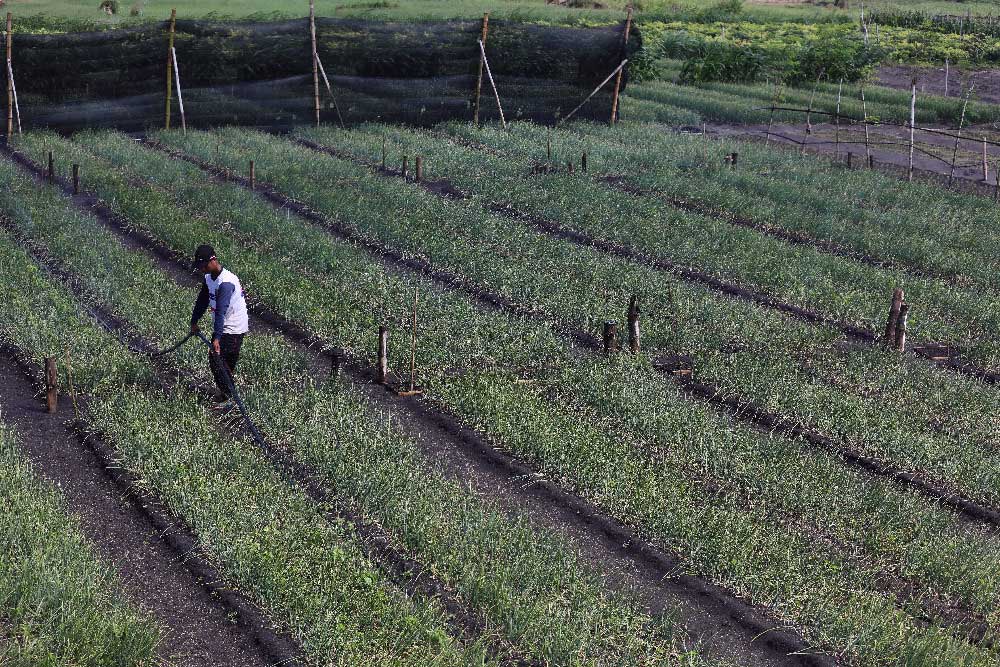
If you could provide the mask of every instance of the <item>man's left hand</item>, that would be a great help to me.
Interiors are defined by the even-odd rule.
[[[212,348],[213,352],[217,355],[221,355],[220,344],[220,343],[219,339],[214,339],[212,342]]]

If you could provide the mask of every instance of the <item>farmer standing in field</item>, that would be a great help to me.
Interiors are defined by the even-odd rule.
[[[191,333],[197,333],[199,329],[198,323],[208,308],[212,311],[214,319],[209,364],[219,391],[218,409],[228,409],[233,406],[230,388],[223,375],[221,364],[225,364],[230,376],[234,375],[244,336],[249,331],[245,294],[237,276],[223,267],[217,258],[214,249],[208,245],[201,245],[196,250],[193,265],[195,269],[204,273],[204,283],[195,303],[191,320]]]

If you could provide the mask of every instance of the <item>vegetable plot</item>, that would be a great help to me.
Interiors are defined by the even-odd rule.
[[[745,430],[686,400],[645,361],[576,359],[543,326],[485,314],[461,305],[461,297],[442,293],[439,299],[473,316],[455,321],[431,307],[433,318],[421,341],[424,377],[430,396],[565,483],[587,494],[615,515],[642,527],[643,533],[686,554],[696,568],[820,631],[839,644],[858,634],[874,633],[886,643],[853,649],[865,662],[928,645],[933,655],[990,662],[980,649],[952,638],[947,630],[918,627],[898,606],[894,570],[850,557],[851,548],[831,552],[826,523],[843,500],[844,484],[857,489],[858,506],[883,507],[866,525],[873,541],[881,541],[885,504],[893,505],[892,517],[926,526],[929,545],[940,537],[940,519],[955,521],[919,497],[843,469],[839,463],[823,454],[804,453],[797,444]],[[144,158],[126,152],[138,170],[131,176],[116,175],[92,157],[86,172],[95,174],[91,185],[133,223],[164,239],[196,236],[190,212],[170,212],[203,188],[218,205],[208,215],[240,237],[224,251],[262,300],[298,319],[326,320],[330,344],[365,350],[364,339],[351,339],[352,306],[336,301],[319,314],[291,308],[296,296],[259,290],[267,271],[310,272],[300,291],[317,302],[326,293],[359,294],[358,302],[392,304],[377,292],[393,280],[389,275],[362,283],[350,280],[347,246],[297,219],[263,211],[258,222],[254,208],[234,208],[233,186],[195,185],[196,171],[174,180],[185,195],[171,200],[158,190],[129,184],[142,170],[155,175],[161,168],[142,168],[138,160],[164,160],[163,156]],[[833,494],[804,519],[782,510],[773,461],[779,459],[783,482],[794,482],[797,474],[817,470],[817,480]],[[189,133],[187,138],[166,136],[211,160],[216,155],[236,168],[245,164],[247,153],[229,144],[236,139]],[[334,217],[347,202],[327,203],[319,193],[329,193],[330,172],[323,172],[324,186],[313,183],[308,163],[280,184]],[[534,354],[531,366],[483,365],[485,360],[502,358],[491,338],[517,327]],[[271,161],[258,172],[279,179],[292,149],[272,139],[273,146],[253,154]],[[447,333],[458,331],[482,344],[472,364],[446,352],[464,341]],[[374,219],[403,214],[396,209],[371,210],[354,224],[375,225]],[[880,505],[864,499],[863,487],[877,489]],[[972,539],[957,522],[952,535],[961,542]],[[88,160],[83,150],[62,146],[75,159]],[[399,300],[385,312],[407,312],[406,301]],[[752,480],[767,480],[767,489],[754,490]],[[329,263],[335,248],[343,264]],[[742,547],[751,536],[756,549],[749,551]],[[180,253],[188,245],[166,241]],[[905,543],[886,538],[883,548]],[[520,384],[522,373],[538,383]],[[855,521],[849,510],[844,516],[845,526]],[[937,550],[927,548],[920,553],[937,557]],[[731,475],[745,469],[746,479]],[[256,249],[268,247],[266,258]]]

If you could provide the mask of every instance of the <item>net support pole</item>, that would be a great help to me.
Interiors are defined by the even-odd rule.
[[[950,67],[950,61],[947,57],[945,60],[945,72],[944,93],[945,97],[949,97],[949,89]]]
[[[974,88],[974,84],[972,84],[967,91],[963,105],[958,129],[954,145],[948,183],[950,187],[953,183],[956,167],[957,157],[968,104],[970,98]]]
[[[12,92],[13,105],[16,116],[18,134],[20,135],[22,131],[21,119],[17,93],[11,61],[7,60],[7,72],[9,84]]]
[[[316,60],[327,90],[334,105],[335,110],[337,114],[339,122],[342,128],[345,127],[344,121],[340,111],[339,106],[324,68],[322,62],[317,53]]]
[[[915,129],[916,90],[916,79],[912,79],[911,96],[910,123],[909,153],[908,166],[908,181],[912,181],[913,176],[913,172]]]
[[[568,114],[560,120],[557,124],[561,124],[567,121],[591,99],[627,64],[628,60],[626,59],[613,71],[606,77],[604,81],[595,88],[581,103]]]
[[[315,123],[318,128],[320,124],[320,106],[319,83],[317,42],[315,20],[315,0],[310,0],[310,14],[309,16],[311,41],[314,97]]]
[[[613,95],[610,123],[614,125],[617,121],[620,91],[624,70],[624,66],[628,59],[624,59],[618,70]],[[627,13],[623,42],[623,56],[627,55],[626,49],[630,34],[633,15],[633,7],[629,5]]]
[[[485,60],[485,51],[481,55],[479,64],[476,91],[473,123],[478,126],[480,113],[482,81],[483,77]],[[480,42],[485,45],[488,34],[488,28],[489,12],[485,12],[483,17]]]
[[[988,160],[987,139],[984,134],[982,143],[983,149],[983,178],[984,182],[988,182],[989,178],[988,167]]]
[[[506,130],[506,123],[501,103],[496,85],[492,75],[490,67],[487,59],[483,42],[478,42],[488,79],[494,92],[500,116],[502,127]]]
[[[179,71],[176,53],[175,49],[171,49],[174,77],[178,102],[182,123],[182,130],[185,135],[186,133],[186,118],[179,75]]]
[[[173,85],[173,57],[175,36],[176,20],[176,9],[172,9],[171,12],[168,41],[167,62],[166,96],[165,115],[165,129],[169,130],[171,126],[171,109]]]
[[[8,12],[6,18],[6,39],[5,43],[6,51],[6,62],[8,67],[7,82],[8,103],[6,136],[8,140],[13,131],[13,79],[11,74],[12,50],[12,13]]]

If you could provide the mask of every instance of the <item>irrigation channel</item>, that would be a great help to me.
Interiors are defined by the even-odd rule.
[[[695,381],[684,375],[671,373],[676,367],[669,364],[662,367],[691,397],[711,403],[739,420],[753,424],[766,431],[776,431],[793,438],[801,438],[812,445],[834,452],[850,465],[856,466],[874,475],[886,477],[911,487],[974,520],[1000,527],[1000,512],[945,489],[934,482],[848,448],[813,428],[801,425],[797,420],[765,410],[745,397],[734,396],[726,397],[719,387]],[[406,258],[402,252],[373,242],[274,190],[265,184],[255,183],[254,190],[276,205],[288,209],[334,233],[363,245],[370,251],[431,278],[442,285],[464,290],[484,305],[544,321],[554,320],[538,310],[529,311],[487,291],[463,277],[436,269],[422,260]],[[646,259],[618,246],[563,227],[558,223],[523,214],[509,208],[495,207],[494,211],[516,216],[520,220],[529,222],[544,232],[623,257],[675,273],[681,269],[688,278],[687,269],[661,266],[659,260]],[[160,147],[175,157],[191,162],[216,177],[250,187],[249,179],[216,168],[200,159]],[[381,168],[342,151],[300,140],[307,147],[370,167],[383,177],[402,178],[401,171]],[[595,353],[601,349],[602,343],[592,334],[560,325],[552,325],[563,335]],[[761,303],[769,299],[759,295],[759,300],[741,288],[723,283],[714,278],[693,272],[697,281],[723,285],[727,294]],[[448,182],[421,180],[418,184],[441,197],[463,197],[462,193]],[[875,344],[878,339],[875,333],[841,324],[841,331]],[[808,312],[788,304],[778,304],[777,309],[799,316]],[[964,369],[959,360],[951,360],[950,368]],[[817,323],[829,324],[829,320],[815,314]],[[985,375],[989,371],[976,369]]]
[[[386,406],[427,454],[440,461],[449,472],[472,483],[478,493],[498,499],[503,506],[567,535],[587,560],[605,572],[611,585],[626,586],[644,596],[643,604],[654,614],[677,607],[686,630],[705,653],[748,665],[831,666],[837,663],[830,657],[809,654],[810,648],[796,633],[784,629],[762,608],[748,603],[704,579],[684,572],[684,560],[643,540],[633,529],[611,518],[580,497],[543,478],[537,470],[506,453],[438,407],[416,396],[396,396],[374,382],[374,365],[324,348],[320,339],[259,303],[250,303],[254,330],[276,332],[313,357],[313,374],[329,374],[332,367],[344,373],[377,404]],[[188,271],[187,261],[155,238],[137,230],[98,199],[88,194],[72,195],[72,184],[58,177],[57,183],[79,208],[91,213],[130,248],[148,254],[160,269],[180,285],[195,287],[198,279]],[[330,500],[328,491],[316,479],[316,475],[287,452],[273,448],[266,453],[275,465],[298,483],[317,501]],[[257,183],[255,191],[280,209],[288,210],[337,234],[337,225]],[[454,277],[442,275],[416,260],[401,261],[380,247],[371,249],[381,261],[405,271],[417,271],[435,280],[443,288],[452,288]],[[425,594],[449,595],[416,563],[409,561],[399,574],[403,580],[415,581]],[[44,182],[46,171],[18,152],[6,151],[6,155]],[[465,630],[471,632],[478,620],[456,605],[452,618],[464,620]],[[502,302],[482,294],[476,301],[489,308],[506,309]],[[378,562],[400,563],[404,554],[375,554]],[[249,180],[216,172],[214,177],[237,181],[249,188]],[[131,345],[148,352],[148,343],[134,340]],[[63,275],[63,281],[79,292],[72,277]],[[44,257],[35,252],[36,260],[44,264]],[[596,346],[592,336],[583,336]]]
[[[88,540],[96,545],[103,558],[119,572],[127,595],[168,630],[156,651],[161,660],[184,667],[206,667],[236,660],[249,667],[275,664],[302,665],[299,650],[288,637],[275,631],[262,612],[241,594],[226,587],[221,573],[203,554],[194,532],[150,491],[118,463],[114,448],[100,435],[73,416],[73,410],[65,400],[55,414],[48,414],[37,397],[42,373],[13,349],[0,347],[0,402],[4,421],[16,427],[22,446],[41,475],[59,486]],[[107,327],[113,319],[95,306],[88,307],[93,317]]]

